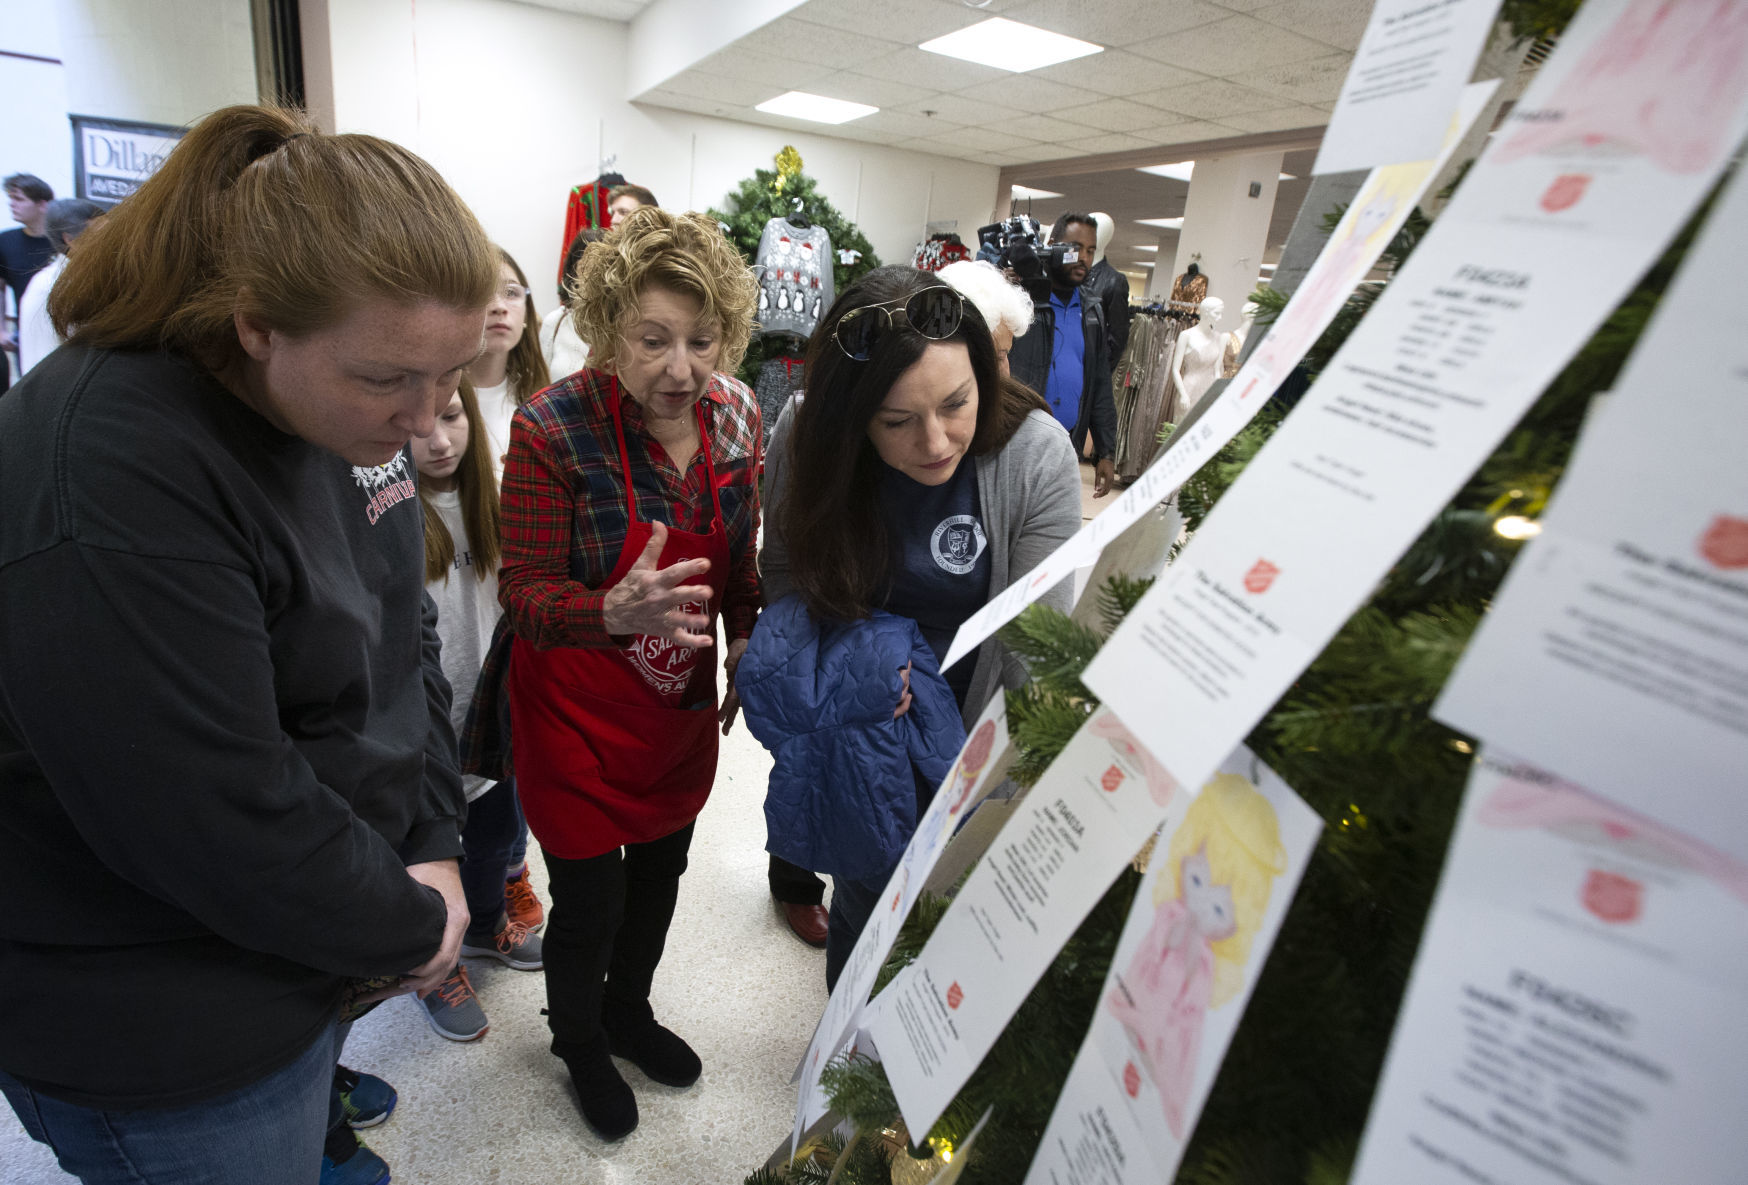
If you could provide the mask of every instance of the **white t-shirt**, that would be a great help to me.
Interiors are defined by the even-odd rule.
[[[66,254],[57,254],[52,261],[33,275],[19,301],[18,318],[18,362],[21,377],[64,341],[56,332],[47,312],[46,303],[51,289],[66,265]]]
[[[511,421],[519,406],[514,397],[508,377],[496,386],[475,386],[476,396],[487,431],[495,476],[501,481],[510,441]]]
[[[451,720],[459,733],[470,706],[484,658],[501,613],[496,570],[486,573],[483,580],[474,565],[472,549],[465,529],[458,491],[438,492],[430,496],[455,545],[455,560],[447,577],[425,585],[438,610],[437,628],[442,645],[441,666],[452,688]],[[464,791],[471,803],[495,783],[477,775],[463,775]]]
[[[569,310],[562,305],[550,312],[543,318],[539,334],[541,348],[554,382],[569,377],[586,366],[590,347],[577,336]]]

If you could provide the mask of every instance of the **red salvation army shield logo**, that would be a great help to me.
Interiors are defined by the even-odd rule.
[[[626,651],[632,665],[659,694],[670,695],[685,691],[697,662],[697,654],[695,650],[667,639],[649,635],[640,635]],[[691,615],[705,615],[707,608],[704,604],[691,602],[680,607],[683,613]]]
[[[1107,792],[1115,792],[1123,782],[1126,776],[1124,772],[1119,766],[1112,764],[1104,773],[1101,778],[1101,786]]]
[[[1574,206],[1582,199],[1592,178],[1586,174],[1567,174],[1556,177],[1540,200],[1541,207],[1548,213],[1558,213]]]
[[[954,981],[950,986],[946,994],[946,1000],[950,1009],[956,1010],[964,1000],[964,993],[958,982]]]
[[[1699,541],[1699,553],[1713,566],[1723,569],[1736,569],[1748,567],[1748,520],[1719,513]]]
[[[1582,902],[1587,910],[1603,921],[1618,924],[1636,921],[1642,915],[1644,887],[1641,882],[1614,873],[1591,869],[1582,892]]]
[[[1141,1084],[1141,1075],[1132,1061],[1126,1061],[1124,1067],[1122,1076],[1124,1089],[1131,1099],[1138,1096]]]
[[[1253,594],[1260,594],[1267,591],[1281,571],[1277,566],[1265,559],[1259,559],[1244,577],[1243,584],[1246,590]]]

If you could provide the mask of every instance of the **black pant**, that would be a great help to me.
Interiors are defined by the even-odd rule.
[[[771,854],[769,861],[768,879],[772,895],[780,904],[819,905],[823,903],[825,883],[813,872]]]
[[[604,1015],[610,1024],[650,1018],[649,998],[654,973],[662,955],[695,825],[689,824],[677,832],[647,843],[632,844],[589,859],[568,860],[543,852],[549,875],[550,908],[542,945],[548,1000],[548,1023],[556,1041],[581,1045],[601,1039]]]
[[[514,780],[510,778],[499,782],[469,804],[466,822],[461,836],[463,849],[460,873],[464,894],[472,919],[469,930],[474,935],[494,934],[498,923],[505,915],[505,879],[520,820]]]

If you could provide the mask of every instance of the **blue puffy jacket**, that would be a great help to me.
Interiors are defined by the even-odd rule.
[[[807,869],[861,881],[884,875],[896,864],[914,832],[921,807],[950,770],[965,737],[960,711],[915,621],[877,611],[867,620],[819,628],[797,596],[788,596],[763,611],[734,677],[748,727],[775,757],[765,805],[769,852]],[[897,720],[892,714],[902,695],[901,669],[909,662],[912,708]]]

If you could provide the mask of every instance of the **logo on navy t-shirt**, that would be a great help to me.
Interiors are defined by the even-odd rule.
[[[943,520],[935,529],[931,537],[931,553],[936,564],[945,571],[958,575],[971,573],[988,543],[982,524],[973,515],[956,515]]]

